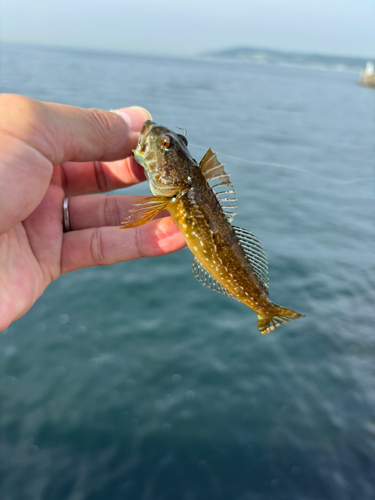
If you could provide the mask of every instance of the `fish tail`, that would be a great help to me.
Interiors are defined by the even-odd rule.
[[[258,314],[257,316],[258,320],[258,328],[262,334],[266,334],[281,325],[294,319],[300,318],[305,316],[294,311],[277,305],[275,303],[276,314],[268,317],[264,317]]]

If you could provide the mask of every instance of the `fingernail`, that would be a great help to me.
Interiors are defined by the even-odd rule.
[[[120,110],[111,110],[115,113],[121,117],[134,132],[140,132],[143,124],[146,120],[152,119],[151,114],[144,108],[136,106],[131,107],[119,109]]]

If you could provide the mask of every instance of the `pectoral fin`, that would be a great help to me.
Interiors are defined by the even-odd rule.
[[[171,198],[164,197],[160,196],[155,196],[142,199],[132,205],[135,207],[128,211],[132,214],[123,221],[121,229],[133,228],[139,226],[140,226],[150,221],[167,207],[171,200]]]

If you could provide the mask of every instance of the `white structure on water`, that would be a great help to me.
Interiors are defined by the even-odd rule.
[[[375,68],[374,63],[371,62],[367,62],[365,70],[361,73],[361,77],[359,83],[361,85],[371,87],[375,87]]]

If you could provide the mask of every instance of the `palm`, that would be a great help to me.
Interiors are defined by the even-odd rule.
[[[10,314],[11,304],[15,304],[17,309],[13,312],[17,318],[27,311],[52,280],[56,279],[61,273],[61,257],[63,236],[61,215],[64,192],[61,186],[50,185],[42,202],[32,214],[0,237],[0,248],[1,258],[0,265],[1,299],[2,303],[8,303],[7,309]],[[16,296],[18,303],[13,302]]]

